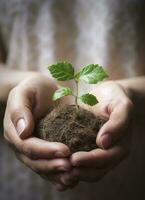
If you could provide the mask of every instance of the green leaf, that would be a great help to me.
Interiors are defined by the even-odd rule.
[[[82,80],[87,83],[91,84],[95,84],[104,79],[108,77],[108,76],[102,67],[103,66],[99,66],[98,64],[91,64],[87,66],[86,66],[79,72],[75,75],[75,78],[78,82],[78,80]]]
[[[56,100],[64,96],[67,96],[72,94],[71,89],[67,87],[63,87],[55,91],[55,93],[53,95],[53,100]]]
[[[66,62],[60,62],[55,64],[54,64],[48,67],[48,69],[53,77],[59,81],[67,81],[73,79],[74,79],[74,69],[72,65],[70,63]]]
[[[93,106],[97,104],[98,102],[97,98],[93,95],[88,93],[85,94],[80,97],[79,97],[83,103],[87,104],[91,106]]]

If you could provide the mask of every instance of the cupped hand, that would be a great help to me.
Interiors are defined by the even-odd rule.
[[[90,182],[99,180],[107,173],[113,168],[121,162],[123,158],[124,158],[128,155],[130,148],[131,144],[130,146],[132,127],[133,104],[130,98],[129,91],[128,91],[115,81],[107,81],[98,85],[92,93],[96,96],[99,102],[97,105],[91,108],[86,107],[84,108],[88,109],[96,115],[99,115],[106,118],[107,122],[103,125],[99,132],[97,136],[96,141],[97,148],[89,152],[80,152],[74,153],[71,157],[71,162],[74,167],[73,171],[73,175],[81,181],[85,181]]]
[[[68,147],[62,143],[48,142],[35,137],[33,134],[36,121],[46,114],[47,109],[48,111],[48,106],[52,107],[53,105],[51,98],[53,93],[57,88],[54,82],[50,81],[46,76],[37,73],[32,75],[23,81],[12,90],[9,95],[4,119],[4,136],[6,140],[16,153],[16,155],[20,161],[36,172],[44,178],[46,178],[53,182],[56,186],[58,190],[63,190],[76,184],[78,182],[73,178],[69,178],[72,180],[67,182],[63,180],[66,175],[65,175],[68,170],[71,175],[71,165],[69,160],[70,152]]]

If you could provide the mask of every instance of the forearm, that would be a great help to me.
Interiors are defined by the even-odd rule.
[[[15,70],[6,68],[4,65],[0,65],[0,102],[6,102],[8,95],[11,89],[14,87],[23,80],[31,74],[35,73],[36,72],[32,72],[26,71],[27,72]]]
[[[125,88],[134,104],[135,108],[135,113],[138,115],[144,115],[145,117],[145,76],[141,76],[143,77],[136,77],[134,78],[121,80],[117,81],[117,82]]]

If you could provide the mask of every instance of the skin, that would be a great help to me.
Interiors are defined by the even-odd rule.
[[[35,122],[44,115],[48,108],[48,105],[52,106],[51,97],[57,86],[46,77],[37,73],[30,76],[19,84],[13,89],[11,91],[8,98],[6,111],[4,121],[4,135],[7,141],[14,150],[18,159],[20,160],[27,166],[43,177],[47,174],[47,178],[54,183],[56,182],[60,182],[60,172],[70,171],[71,165],[67,158],[70,154],[68,147],[63,144],[59,143],[50,143],[39,139],[33,136],[34,130],[34,126]]]
[[[98,98],[99,102],[97,105],[92,108],[80,104],[95,114],[99,114],[103,116],[108,120],[100,130],[96,139],[96,144],[100,147],[89,152],[78,152],[71,155],[67,146],[60,143],[52,143],[44,141],[34,137],[34,126],[38,119],[40,119],[45,113],[49,104],[49,106],[53,106],[53,102],[51,100],[52,93],[57,89],[56,84],[43,75],[36,73],[30,73],[23,81],[19,81],[13,85],[11,85],[9,95],[8,94],[2,97],[2,99],[7,99],[6,96],[8,95],[7,105],[4,120],[4,136],[9,145],[12,147],[15,152],[18,159],[42,177],[52,182],[56,187],[56,189],[61,191],[66,190],[75,186],[81,181],[93,182],[99,180],[104,177],[104,175],[121,162],[129,153],[131,137],[131,132],[133,120],[137,115],[134,110],[140,110],[140,114],[144,114],[142,109],[144,104],[145,96],[145,77],[116,81],[107,81],[97,85],[95,89],[92,93]],[[69,98],[63,98],[60,103],[62,104],[71,103]]]
[[[96,96],[99,102],[96,106],[89,108],[90,111],[97,115],[103,116],[107,121],[100,130],[96,139],[96,144],[100,147],[89,152],[80,152],[76,153],[71,156],[71,161],[72,165],[76,167],[75,172],[81,181],[85,181],[92,182],[96,181],[100,179],[114,167],[119,164],[121,160],[125,158],[128,155],[130,146],[131,136],[132,115],[133,111],[133,104],[129,96],[122,87],[117,83],[113,81],[107,81],[97,86],[93,92]]]

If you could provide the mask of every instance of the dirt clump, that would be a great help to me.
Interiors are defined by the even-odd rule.
[[[60,106],[55,108],[50,112],[42,119],[39,122],[36,128],[36,133],[39,138],[52,142],[60,142],[65,144],[70,148],[71,152],[72,153],[80,151],[89,151],[93,149],[97,148],[96,143],[96,137],[98,132],[101,127],[105,122],[105,120],[101,118],[96,116],[90,112],[82,108],[77,109],[75,105],[66,105],[64,106]]]

